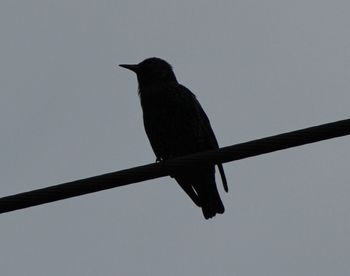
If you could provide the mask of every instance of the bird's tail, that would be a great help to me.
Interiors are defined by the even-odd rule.
[[[192,169],[191,172],[187,171],[175,176],[176,180],[179,184],[190,197],[196,205],[202,208],[203,214],[206,220],[213,217],[217,214],[221,214],[224,213],[225,209],[218,192],[215,180],[215,170],[213,166],[212,168],[196,169]]]
[[[218,166],[219,172],[220,173],[223,185],[225,191],[228,192],[228,187],[226,177],[224,172],[223,165],[221,164],[216,165]]]
[[[205,183],[200,183],[196,188],[197,193],[201,203],[202,212],[206,220],[213,217],[217,214],[223,214],[225,210],[224,206],[221,199],[216,186],[215,179],[212,181]]]

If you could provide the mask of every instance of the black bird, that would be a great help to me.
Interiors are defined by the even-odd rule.
[[[144,127],[154,152],[158,161],[165,160],[176,157],[189,154],[218,148],[218,144],[208,118],[194,94],[184,86],[178,83],[174,73],[170,64],[159,58],[152,57],[145,60],[138,64],[121,64],[120,66],[130,70],[136,73],[138,81],[138,90],[143,111]],[[215,180],[215,165],[197,165],[175,173],[174,177],[179,184],[197,206],[202,208],[203,214],[206,219],[214,217],[217,213],[221,214],[224,213],[224,207],[218,192]],[[225,191],[228,191],[226,179],[222,165],[220,163],[218,166]]]

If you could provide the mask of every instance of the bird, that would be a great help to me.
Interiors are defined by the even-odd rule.
[[[168,62],[160,58],[154,57],[150,57],[137,64],[120,64],[119,66],[132,71],[136,74],[138,82],[138,92],[143,113],[143,119],[144,127],[152,148],[156,157],[156,162],[161,162],[173,158],[208,150],[219,149],[218,143],[208,118],[202,107],[194,94],[187,88],[178,82],[172,67]],[[205,219],[211,218],[218,214],[223,214],[225,209],[218,191],[215,179],[215,164],[207,165],[194,165],[176,172],[172,175],[181,187],[197,206],[201,208]],[[217,164],[225,191],[228,192],[227,181],[222,164]]]

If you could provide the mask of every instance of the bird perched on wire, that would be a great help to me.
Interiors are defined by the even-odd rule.
[[[208,118],[194,94],[188,89],[178,82],[172,69],[171,65],[162,59],[153,57],[145,60],[138,64],[121,64],[120,66],[136,73],[138,81],[138,90],[141,102],[145,130],[157,159],[157,161],[165,160],[202,151],[216,149],[218,148],[218,144]],[[215,178],[215,165],[195,165],[177,172],[173,176],[175,179],[196,205],[202,208],[203,215],[207,219],[214,217],[217,213],[222,214],[225,210],[217,189]],[[228,191],[227,183],[222,164],[218,164],[219,170],[225,191]]]

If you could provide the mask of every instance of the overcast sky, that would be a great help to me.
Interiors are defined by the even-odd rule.
[[[120,63],[136,63],[152,56],[164,58],[172,64],[179,81],[194,92],[209,116],[220,145],[224,146],[350,117],[350,1],[298,0],[173,1],[63,0],[0,0],[0,158],[1,196],[8,195],[153,162],[155,158],[144,131],[135,75],[116,66]],[[350,137],[344,137],[225,164],[230,192],[225,194],[218,180],[226,212],[208,222],[172,178],[163,178],[0,215],[0,275],[85,275],[267,275],[350,275],[350,174]]]

